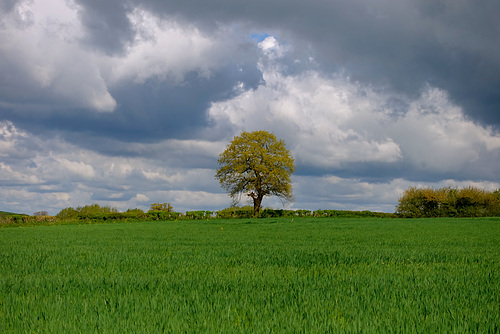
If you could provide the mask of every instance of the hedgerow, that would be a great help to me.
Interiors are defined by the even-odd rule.
[[[399,199],[396,209],[397,216],[414,218],[425,217],[477,217],[500,216],[500,190],[494,191],[489,191],[473,187],[458,188],[446,187],[437,189],[410,187],[403,194]]]

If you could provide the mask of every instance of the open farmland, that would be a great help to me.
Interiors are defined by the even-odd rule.
[[[377,219],[283,218],[279,219],[255,219],[71,225],[0,229],[0,332],[196,332],[438,332],[500,332],[500,218],[450,219]]]

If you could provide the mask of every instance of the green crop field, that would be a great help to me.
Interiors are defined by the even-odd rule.
[[[450,219],[372,219],[289,218],[68,225],[0,229],[0,333],[56,333],[87,332],[112,333],[205,332],[238,333],[242,332],[317,333],[331,332],[498,333],[500,329],[500,218]]]

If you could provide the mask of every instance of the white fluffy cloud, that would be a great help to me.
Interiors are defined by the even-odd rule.
[[[194,26],[183,26],[175,21],[165,21],[144,10],[137,8],[129,15],[129,19],[137,34],[133,42],[128,46],[126,56],[111,60],[111,66],[110,81],[131,80],[141,83],[148,79],[153,78],[163,80],[170,80],[181,84],[185,74],[191,71],[197,71],[202,78],[210,76],[212,69],[224,61],[224,56],[229,50],[223,50],[223,45],[218,41],[205,35]]]
[[[216,121],[228,119],[236,129],[256,130],[263,126],[281,136],[290,144],[298,160],[323,167],[337,166],[343,162],[364,161],[372,161],[393,162],[400,158],[401,154],[399,147],[392,139],[383,134],[369,133],[370,129],[352,124],[352,118],[365,116],[367,124],[369,119],[376,121],[385,116],[372,113],[370,109],[370,101],[359,101],[363,98],[356,86],[340,78],[330,80],[319,77],[318,73],[310,72],[298,76],[286,77],[277,72],[270,73],[264,72],[265,85],[260,86],[257,90],[247,91],[234,99],[214,104],[209,113]],[[356,107],[352,104],[360,102]]]
[[[265,128],[274,132],[288,143],[297,161],[305,165],[327,168],[338,168],[349,163],[386,163],[409,162],[417,168],[440,172],[459,171],[472,162],[478,161],[488,154],[500,152],[500,135],[466,118],[460,108],[452,103],[444,91],[430,86],[424,87],[421,96],[412,100],[354,82],[344,75],[325,76],[313,70],[291,75],[283,74],[283,68],[266,58],[261,64],[265,82],[254,90],[247,90],[232,99],[212,104],[209,113],[215,124],[230,124],[236,132],[243,130],[253,130]],[[405,99],[405,110],[396,110],[390,103],[395,99]],[[262,47],[266,56],[270,49],[281,49],[274,39]]]
[[[259,43],[258,42],[258,46],[268,58],[275,60],[276,59],[283,57],[288,50],[288,48],[280,44],[278,40],[273,36],[269,36]]]
[[[438,88],[426,87],[419,99],[412,101],[406,114],[402,117],[390,122],[386,129],[396,140],[411,163],[423,169],[434,171],[458,171],[472,162],[477,161],[485,155],[500,151],[500,135],[487,128],[479,125],[466,118],[460,108],[449,101],[447,94]]]

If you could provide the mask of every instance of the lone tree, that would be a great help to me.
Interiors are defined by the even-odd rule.
[[[258,216],[260,211],[262,201],[264,196],[273,195],[277,196],[284,201],[289,201],[293,200],[291,181],[291,175],[295,170],[293,158],[285,146],[285,142],[276,138],[274,134],[264,131],[256,131],[252,132],[243,132],[238,136],[234,137],[225,150],[219,156],[218,162],[219,166],[215,176],[223,187],[237,203],[238,195],[244,192],[253,199],[253,210],[254,216]]]

